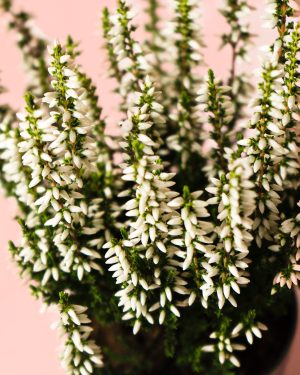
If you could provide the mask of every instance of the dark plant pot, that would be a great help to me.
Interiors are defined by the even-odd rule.
[[[271,375],[281,364],[285,358],[290,348],[295,332],[297,324],[297,301],[295,292],[292,292],[290,302],[286,314],[278,316],[280,317],[272,316],[266,317],[265,321],[269,327],[268,331],[263,333],[263,338],[260,340],[255,340],[255,343],[251,346],[247,348],[247,351],[241,352],[239,356],[241,363],[241,368],[237,374],[240,375]]]

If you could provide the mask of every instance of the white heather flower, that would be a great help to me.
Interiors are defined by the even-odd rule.
[[[205,259],[206,253],[210,253],[213,249],[212,240],[208,235],[214,229],[210,222],[202,220],[208,218],[209,214],[206,208],[207,207],[207,203],[199,199],[203,192],[201,191],[190,193],[188,188],[186,185],[184,189],[183,197],[177,197],[167,204],[178,211],[180,215],[175,215],[169,220],[168,224],[175,229],[169,230],[169,234],[175,238],[172,241],[173,244],[182,248],[175,253],[178,257],[183,259],[182,263],[183,271],[188,270],[192,265],[196,270],[202,268],[201,262]],[[190,295],[188,299],[188,305],[191,305],[195,300],[201,284],[201,280],[198,275],[195,275],[194,280],[194,284],[189,290]]]
[[[250,321],[246,323],[248,324],[242,323],[240,323],[235,326],[231,333],[232,337],[241,336],[241,333],[244,333],[249,344],[252,345],[254,341],[254,337],[258,338],[262,338],[262,331],[265,331],[269,329],[264,324],[260,322],[256,322],[252,319],[250,319]]]
[[[19,247],[14,247],[14,260],[21,266],[23,276],[30,274],[34,278],[36,274],[41,275],[41,285],[45,286],[50,279],[57,281],[60,277],[60,273],[58,269],[59,261],[54,256],[50,263],[48,254],[51,244],[49,237],[49,233],[44,229],[37,212],[34,210],[28,213],[23,220],[19,219],[22,225],[23,237]],[[21,208],[28,207],[33,208],[36,195],[30,187],[31,181],[30,173],[24,169],[22,162],[22,155],[19,151],[18,145],[21,140],[20,131],[14,127],[14,120],[9,111],[1,122],[0,147],[0,163],[5,162],[2,169],[2,182],[11,188],[13,187],[13,192]],[[24,116],[18,114],[19,119],[25,120]],[[34,142],[28,140],[32,147]]]
[[[160,121],[160,107],[156,102],[156,95],[149,77],[141,85],[141,94],[136,94],[136,104],[128,113],[128,118],[122,125],[124,141],[122,147],[126,153],[123,168],[123,179],[133,184],[129,200],[125,205],[126,215],[128,219],[129,232],[123,235],[124,239],[118,242],[110,242],[104,246],[109,249],[106,254],[107,263],[113,265],[109,268],[116,280],[117,284],[123,284],[123,288],[116,294],[120,299],[119,305],[122,306],[125,314],[124,319],[136,319],[133,330],[136,335],[141,326],[140,320],[143,316],[150,324],[154,323],[153,312],[159,309],[160,313],[159,321],[162,325],[165,315],[162,311],[169,311],[179,317],[179,311],[175,306],[176,300],[174,294],[187,294],[184,281],[178,272],[179,262],[174,259],[176,248],[171,242],[168,222],[176,213],[172,207],[168,206],[168,202],[179,194],[169,189],[175,184],[172,180],[173,174],[165,173],[159,157],[154,154],[159,145],[159,139],[155,139],[156,133],[154,127],[156,123]],[[149,274],[143,275],[135,267],[136,262],[145,262],[149,270]],[[154,292],[153,297],[148,301],[146,292],[150,289]],[[167,275],[171,272],[175,274],[168,280]],[[144,126],[145,122],[149,126]],[[136,254],[134,249],[138,250]]]
[[[162,92],[161,101],[166,112],[173,107],[173,101],[176,95],[175,83],[176,79],[176,70],[172,68],[166,72],[165,67],[170,66],[174,67],[176,64],[176,59],[177,51],[174,38],[176,26],[174,23],[167,19],[164,20],[164,26],[161,22],[162,18],[161,11],[162,5],[159,0],[151,0],[146,11],[149,15],[148,22],[145,26],[149,33],[149,37],[145,42],[145,58],[149,65],[148,73],[156,83],[158,90]],[[165,135],[171,130],[166,127],[160,135]],[[168,152],[167,148],[164,152]]]
[[[280,231],[275,237],[275,244],[269,247],[271,250],[285,254],[286,264],[274,277],[273,284],[282,287],[287,286],[290,290],[294,284],[296,287],[299,283],[300,277],[300,220],[299,208],[298,213],[294,218],[290,218],[283,221],[281,225]],[[300,202],[298,202],[296,207],[300,207]]]
[[[133,94],[138,88],[138,80],[144,77],[145,72],[149,70],[149,67],[141,48],[137,41],[133,40],[133,35],[134,27],[132,23],[132,13],[125,0],[120,0],[118,6],[118,10],[112,15],[107,17],[107,29],[105,35],[114,63],[112,68],[117,72],[117,77],[119,80],[119,92],[123,99],[123,109],[127,110],[133,102]]]
[[[49,81],[47,73],[46,56],[48,40],[34,22],[31,15],[24,11],[18,12],[11,8],[7,10],[7,16],[9,23],[9,29],[14,31],[17,44],[22,54],[23,60],[23,65],[26,75],[27,91],[33,92],[32,93],[40,98],[45,90],[49,89]]]
[[[182,83],[188,88],[195,83],[193,75],[197,66],[203,62],[203,56],[202,49],[204,45],[202,32],[199,20],[202,18],[201,1],[195,0],[176,0],[170,4],[174,9],[175,17],[172,23],[174,32],[171,38],[173,38],[175,47],[177,63],[177,68],[180,73],[186,73],[184,77],[186,81]],[[182,56],[186,56],[187,61],[179,61]],[[181,47],[185,44],[185,52]],[[185,67],[182,65],[186,64]]]
[[[299,159],[298,136],[296,129],[297,119],[299,112],[299,102],[297,93],[299,89],[298,77],[299,73],[299,64],[297,58],[300,50],[299,46],[300,36],[298,26],[295,25],[293,28],[289,28],[283,40],[283,48],[285,52],[286,63],[284,65],[283,83],[277,93],[281,100],[282,106],[280,109],[281,117],[277,123],[280,132],[273,141],[273,148],[275,156],[275,161],[278,170],[277,175],[277,180],[281,179],[283,188],[286,189],[297,188],[299,185],[298,179],[299,173]]]
[[[229,173],[220,173],[219,179],[212,179],[213,187],[207,188],[208,192],[212,193],[216,197],[209,201],[212,204],[218,204],[218,223],[215,231],[217,235],[215,248],[205,254],[207,261],[202,264],[206,271],[203,277],[203,284],[201,288],[205,301],[213,292],[217,293],[219,309],[221,309],[227,299],[235,307],[236,303],[231,291],[240,294],[240,289],[239,285],[246,285],[249,281],[247,271],[249,260],[247,257],[249,253],[249,249],[252,239],[251,231],[253,224],[251,216],[255,209],[255,192],[253,191],[254,185],[250,180],[252,173],[248,160],[244,158],[234,159],[228,150],[227,157],[229,165]]]
[[[94,124],[89,114],[91,110],[86,89],[81,86],[74,63],[71,58],[61,60],[61,56],[65,56],[62,47],[56,43],[52,50],[52,58],[49,69],[52,75],[52,85],[55,91],[45,95],[42,101],[52,108],[47,111],[37,105],[32,97],[27,98],[27,114],[20,124],[20,135],[19,150],[22,155],[22,162],[31,172],[31,180],[29,187],[35,190],[37,197],[34,203],[38,214],[46,213],[44,225],[53,229],[53,243],[57,249],[61,260],[60,269],[65,272],[77,271],[77,277],[81,280],[85,273],[89,273],[93,268],[101,272],[101,268],[96,261],[99,257],[95,249],[101,247],[101,242],[89,250],[90,242],[86,236],[92,236],[104,230],[100,208],[102,199],[96,198],[87,202],[81,191],[88,177],[96,172],[96,143],[92,131]],[[70,237],[75,241],[72,246],[67,245]],[[71,95],[68,88],[71,84],[73,88]],[[73,141],[74,133],[76,138],[76,147]],[[83,251],[86,247],[89,251]]]
[[[290,2],[284,2],[280,0],[266,0],[267,8],[266,6],[265,19],[265,27],[270,28],[272,29],[276,27],[279,29],[279,33],[281,33],[280,29],[281,27],[286,21],[287,16],[294,15],[294,11],[292,6],[290,5],[295,5]],[[296,1],[297,4],[298,0],[294,0]]]
[[[285,50],[285,56],[289,62],[282,67],[276,63],[266,63],[262,73],[263,77],[260,87],[260,97],[255,103],[252,125],[256,134],[251,138],[246,147],[246,151],[253,166],[254,174],[256,178],[256,189],[258,194],[256,218],[254,224],[256,244],[261,247],[264,240],[272,242],[274,237],[278,231],[279,213],[278,207],[285,190],[298,186],[299,164],[299,153],[297,145],[297,136],[294,129],[298,104],[296,99],[298,88],[298,66],[296,57],[299,41],[299,33],[297,29],[290,28],[279,46]]]
[[[205,148],[209,148],[209,152],[207,156],[206,164],[204,170],[209,178],[215,177],[219,169],[226,169],[225,148],[230,146],[230,141],[228,136],[229,128],[229,124],[233,117],[234,109],[231,98],[229,95],[229,88],[220,84],[216,79],[212,70],[209,71],[204,83],[198,92],[198,96],[197,100],[199,104],[199,108],[203,118],[202,120],[204,124],[208,125],[206,135],[203,141],[214,140],[214,144],[209,146],[206,144]]]
[[[61,357],[61,363],[63,367],[70,374],[79,375],[84,375],[93,373],[95,369],[103,366],[103,358],[101,350],[95,342],[95,341],[90,338],[91,333],[93,329],[90,326],[91,321],[86,314],[87,307],[83,306],[70,304],[66,299],[66,294],[61,299],[59,307],[60,308],[61,320],[59,326],[59,328],[63,335],[66,335],[65,347]]]
[[[258,246],[261,247],[264,240],[272,241],[272,233],[276,233],[278,227],[279,213],[276,207],[279,205],[280,201],[279,193],[282,189],[282,177],[278,174],[274,173],[274,168],[282,154],[280,146],[276,140],[281,131],[275,118],[281,117],[282,99],[276,92],[280,87],[281,72],[280,67],[276,64],[266,62],[262,71],[262,78],[257,100],[255,100],[251,122],[251,126],[254,130],[254,134],[247,142],[245,150],[253,169],[257,195],[257,204],[256,215],[254,223],[255,239]],[[241,146],[243,142],[239,142]]]
[[[172,112],[171,119],[175,125],[176,132],[170,135],[167,140],[168,146],[171,150],[175,150],[180,155],[181,163],[183,169],[188,169],[191,158],[195,157],[199,159],[201,154],[201,138],[200,136],[202,123],[198,113],[196,98],[199,84],[197,77],[196,70],[203,61],[201,50],[203,46],[202,37],[198,21],[201,16],[199,1],[189,0],[177,0],[173,2],[175,15],[173,23],[174,33],[173,31],[174,45],[175,59],[174,64],[176,69],[178,70],[175,82],[174,92],[178,93],[176,100],[176,107]]]
[[[30,177],[22,168],[22,160],[18,148],[18,143],[20,139],[19,131],[15,127],[15,119],[13,114],[9,108],[7,108],[0,120],[0,154],[1,176],[2,183],[13,186],[14,193],[18,201],[26,205],[31,206],[34,201],[34,196],[29,188],[30,181]]]
[[[246,350],[246,347],[240,344],[232,343],[232,338],[236,337],[236,335],[226,334],[217,332],[213,332],[210,336],[211,339],[217,340],[217,342],[213,344],[203,346],[201,351],[210,353],[213,352],[217,354],[220,363],[223,364],[227,361],[231,362],[235,367],[240,367],[240,363],[237,357],[233,353],[236,351]]]
[[[272,28],[271,29],[276,27],[278,20],[277,16],[276,15],[278,1],[276,0],[266,0],[267,8],[266,7],[265,17],[264,17],[266,22],[265,23],[265,27],[270,28]]]
[[[249,59],[250,47],[253,43],[254,34],[252,34],[249,22],[253,9],[247,1],[243,0],[237,0],[233,2],[230,0],[223,0],[220,10],[228,25],[228,32],[221,34],[222,43],[222,47],[230,47],[232,56],[231,59],[231,64],[230,75],[228,79],[228,83],[231,87],[231,104],[234,109],[233,117],[230,123],[230,130],[238,127],[240,120],[247,116],[245,108],[248,104],[248,101],[254,88],[251,82],[253,75],[246,71],[241,71],[240,63],[248,63]]]

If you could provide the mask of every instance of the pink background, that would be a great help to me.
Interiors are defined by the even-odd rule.
[[[17,212],[14,202],[3,197],[0,193],[0,315],[0,374],[7,375],[59,375],[64,373],[60,367],[58,359],[58,348],[60,344],[57,334],[49,329],[50,325],[57,317],[55,313],[40,314],[41,303],[32,298],[26,286],[20,279],[7,250],[7,243],[10,239],[17,242],[20,237],[18,226],[13,219]],[[111,91],[114,83],[106,79],[105,70],[105,55],[101,49],[102,41],[100,37],[99,25],[100,11],[103,6],[114,8],[117,0],[90,0],[86,1],[60,0],[43,1],[39,0],[14,0],[17,6],[35,14],[37,24],[50,39],[57,39],[63,42],[68,34],[81,42],[82,55],[80,61],[89,75],[93,77],[99,88],[100,99],[106,115],[110,116],[110,131],[116,130],[116,103],[114,95]],[[20,54],[14,43],[14,36],[6,32],[4,22],[0,22],[0,43],[1,49],[0,66],[2,83],[10,90],[0,98],[1,102],[7,101],[16,108],[21,108],[23,103],[22,97],[25,83],[25,78],[22,70]],[[216,7],[220,5],[218,0],[204,0],[204,29],[208,48],[206,54],[206,60],[209,66],[213,68],[219,76],[226,76],[230,58],[226,49],[218,53],[218,39],[215,37],[225,29],[223,19],[217,14]],[[253,69],[258,66],[262,54],[259,50],[260,46],[271,40],[271,33],[261,28],[261,17],[264,0],[252,0],[248,2],[258,8],[251,18],[254,32],[259,35],[256,45],[253,47],[251,63],[247,69]],[[300,362],[297,357],[297,350],[300,346],[300,335],[296,335],[292,350],[286,361],[285,368],[279,374],[296,375],[300,373]],[[135,8],[140,14],[147,0],[134,0]],[[138,20],[141,25],[145,19],[139,16]]]

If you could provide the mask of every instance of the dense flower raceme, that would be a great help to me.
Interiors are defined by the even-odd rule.
[[[252,35],[250,29],[249,20],[249,16],[253,8],[249,5],[247,1],[243,0],[224,0],[220,11],[227,20],[230,27],[230,32],[222,34],[222,40],[224,45],[230,45],[234,51],[234,53],[237,55],[233,57],[243,61],[247,56],[247,50],[251,41]]]
[[[172,24],[162,25],[159,0],[150,0],[147,41],[137,43],[132,9],[126,1],[120,0],[115,14],[104,11],[103,18],[104,37],[110,63],[109,74],[117,79],[122,103],[121,138],[107,136],[106,125],[93,83],[76,62],[77,44],[70,37],[64,47],[56,43],[49,49],[50,61],[46,70],[46,40],[34,31],[26,13],[15,13],[9,0],[1,0],[1,6],[13,20],[10,26],[21,36],[20,46],[30,70],[36,73],[32,79],[31,94],[27,94],[25,111],[17,115],[7,106],[0,106],[0,180],[7,193],[15,197],[20,207],[19,221],[24,235],[19,246],[11,244],[11,251],[23,274],[30,281],[33,292],[47,303],[57,303],[61,313],[61,328],[67,339],[62,361],[69,374],[102,373],[101,365],[107,362],[107,371],[114,373],[114,358],[103,338],[98,337],[106,357],[91,339],[93,326],[106,327],[110,320],[118,337],[121,325],[133,327],[134,335],[141,331],[150,345],[161,337],[165,351],[178,365],[209,373],[232,373],[233,366],[240,366],[237,352],[261,336],[266,327],[262,322],[287,290],[300,281],[299,196],[299,143],[296,128],[299,121],[299,27],[292,17],[295,13],[287,0],[268,0],[269,26],[277,29],[278,37],[270,48],[262,68],[256,98],[252,102],[250,123],[244,120],[245,97],[251,94],[249,82],[244,73],[237,68],[237,60],[246,60],[252,36],[247,19],[251,7],[245,0],[225,0],[221,10],[231,31],[222,35],[222,43],[232,48],[232,64],[228,79],[221,83],[210,69],[204,79],[197,69],[203,66],[201,32],[199,28],[199,2],[192,0],[173,0]],[[127,365],[119,371],[131,370],[132,356],[125,356]],[[243,139],[238,124],[251,129]],[[207,360],[211,368],[203,370]]]
[[[279,165],[278,168],[282,181],[283,186],[286,190],[293,187],[297,188],[299,185],[298,179],[299,175],[299,149],[298,151],[299,142],[296,127],[299,120],[299,100],[298,98],[299,86],[298,82],[299,78],[299,65],[298,56],[300,49],[299,44],[300,40],[299,25],[296,25],[295,28],[290,28],[284,37],[282,47],[283,53],[286,60],[284,67],[284,71],[282,79],[283,83],[279,93],[281,100],[278,99],[278,110],[279,108],[283,117],[279,119],[278,127],[281,131],[276,140],[282,148],[281,156],[279,152],[280,146],[276,154],[276,158]]]
[[[246,151],[252,165],[253,171],[256,177],[257,203],[258,208],[255,220],[254,228],[256,232],[255,238],[258,246],[261,247],[263,239],[270,241],[272,240],[272,231],[276,232],[278,226],[279,212],[277,207],[280,202],[280,197],[277,190],[282,190],[281,184],[274,172],[274,165],[273,150],[281,152],[282,148],[277,143],[274,138],[280,131],[274,123],[274,118],[278,117],[282,117],[280,110],[278,110],[276,101],[272,100],[276,95],[276,91],[280,88],[280,78],[281,72],[276,64],[275,65],[267,61],[262,73],[262,80],[259,86],[259,98],[255,101],[254,114],[251,120],[251,124],[255,131],[255,135],[249,139],[239,141],[239,145],[246,145]]]
[[[151,75],[156,80],[160,80],[160,88],[164,88],[164,92],[170,88],[171,83],[170,76],[165,74],[166,63],[173,54],[174,45],[169,41],[173,31],[173,27],[169,24],[162,29],[160,23],[160,15],[162,4],[157,0],[149,0],[146,11],[148,14],[148,20],[145,25],[145,29],[149,35],[149,39],[145,40],[145,46],[146,56],[145,56],[151,67]],[[171,102],[171,98],[167,96],[163,98],[164,104]]]
[[[176,252],[177,256],[183,259],[182,267],[184,271],[189,270],[193,276],[192,285],[188,285],[189,294],[188,305],[192,305],[195,301],[200,292],[200,288],[202,283],[201,272],[205,266],[203,262],[207,253],[213,249],[212,240],[209,235],[213,229],[212,224],[208,221],[202,220],[210,216],[206,208],[208,204],[206,202],[199,199],[203,193],[202,191],[197,191],[190,193],[189,189],[186,185],[183,192],[183,196],[178,197],[169,202],[168,206],[180,211],[180,215],[174,217],[168,223],[175,228],[169,231],[170,235],[176,237],[171,242],[182,249]],[[202,305],[207,306],[206,300],[202,298]]]
[[[244,350],[247,348],[245,346],[237,343],[232,343],[232,338],[234,338],[234,335],[224,335],[224,333],[213,332],[210,336],[211,339],[217,340],[216,343],[204,346],[202,349],[205,352],[213,352],[218,353],[218,358],[221,364],[224,364],[224,362],[229,360],[234,366],[239,367],[240,363],[236,356],[232,352]]]
[[[51,73],[54,91],[45,94],[43,100],[47,108],[35,104],[34,98],[29,97],[27,107],[27,114],[20,114],[20,133],[19,152],[21,153],[23,166],[29,168],[31,179],[28,187],[33,191],[36,198],[34,204],[36,211],[34,219],[42,226],[40,236],[48,231],[48,238],[52,237],[53,245],[57,248],[61,260],[59,266],[60,270],[64,272],[76,271],[78,278],[82,279],[85,272],[90,272],[92,268],[102,271],[97,261],[100,256],[96,250],[103,242],[102,237],[93,238],[94,234],[104,231],[101,209],[101,198],[97,198],[87,201],[81,192],[87,177],[92,175],[95,170],[96,150],[91,130],[93,123],[89,117],[89,110],[86,91],[81,86],[68,55],[64,54],[59,44],[55,45],[51,51],[52,59],[49,69]],[[36,260],[38,270],[47,269],[44,258]],[[47,270],[46,280],[52,274]],[[28,251],[34,252],[29,246]]]
[[[197,77],[196,70],[203,62],[202,50],[203,45],[201,32],[199,28],[198,23],[194,20],[199,20],[200,14],[200,5],[198,1],[190,0],[176,0],[174,3],[175,18],[173,22],[174,34],[174,58],[178,67],[176,74],[175,85],[174,89],[178,98],[175,99],[176,107],[172,112],[171,120],[176,124],[175,129],[175,134],[169,135],[168,142],[170,148],[178,152],[181,160],[180,165],[183,169],[188,168],[188,164],[193,154],[201,154],[200,150],[201,140],[199,135],[201,131],[201,121],[197,113],[197,106],[196,99],[199,80]]]
[[[13,252],[15,259],[20,266],[24,277],[29,279],[35,272],[41,273],[43,270],[43,275],[40,279],[41,284],[45,284],[52,275],[54,280],[58,280],[59,275],[57,266],[52,261],[49,265],[47,258],[47,253],[49,250],[49,245],[46,231],[41,228],[39,218],[34,210],[28,213],[28,207],[33,207],[36,197],[29,187],[31,180],[30,172],[23,170],[22,156],[19,152],[18,144],[21,140],[19,130],[14,128],[15,122],[15,117],[8,108],[6,114],[2,120],[1,124],[0,147],[0,161],[2,165],[1,182],[6,189],[8,193],[13,195],[19,204],[20,209],[25,212],[24,218],[21,222],[23,232],[23,236],[19,250],[13,246]],[[34,229],[34,233],[29,238],[28,233]],[[37,245],[38,251],[34,251]]]
[[[95,369],[103,366],[103,357],[100,349],[90,337],[93,330],[91,326],[91,321],[86,313],[88,308],[84,306],[71,304],[68,301],[68,295],[61,293],[60,296],[60,303],[59,307],[60,311],[60,322],[57,322],[54,327],[58,327],[61,332],[61,334],[67,337],[61,360],[63,368],[71,375],[84,375],[93,374]]]
[[[49,83],[46,60],[47,44],[48,42],[43,34],[34,23],[31,15],[24,11],[19,12],[15,11],[12,3],[5,0],[0,0],[0,11],[3,9],[6,13],[8,20],[9,29],[15,30],[17,39],[17,43],[22,52],[28,84],[28,89],[35,95],[42,96],[45,91],[49,89]]]
[[[75,71],[78,76],[79,83],[86,92],[86,103],[89,110],[88,115],[93,124],[91,131],[96,144],[96,174],[93,172],[93,180],[97,178],[97,184],[93,181],[89,187],[94,196],[103,199],[104,210],[103,214],[103,219],[107,237],[110,237],[110,232],[119,226],[116,219],[119,215],[120,205],[116,202],[113,199],[122,188],[122,181],[120,181],[120,170],[115,168],[114,161],[115,154],[118,150],[118,146],[111,136],[105,133],[106,127],[106,122],[102,114],[103,109],[98,105],[98,98],[95,87],[91,79],[83,72],[81,67],[77,64]],[[71,37],[68,37],[66,48],[67,53],[74,59],[79,55],[76,44]],[[102,216],[100,211],[98,218]]]
[[[193,84],[197,82],[197,79],[195,74],[195,70],[203,61],[202,49],[203,45],[202,35],[200,27],[195,21],[201,18],[200,5],[198,1],[192,0],[177,0],[173,2],[175,17],[173,22],[175,34],[174,37],[174,42],[176,49],[176,57],[180,73],[186,79],[181,82],[177,81],[178,91],[184,87],[188,90],[193,90]]]
[[[242,145],[246,145],[246,151],[250,158],[254,172],[257,176],[258,210],[255,220],[256,241],[260,247],[264,239],[272,242],[272,234],[277,233],[279,222],[279,211],[278,206],[281,201],[281,197],[286,189],[298,186],[297,178],[299,174],[299,153],[297,135],[295,129],[295,125],[299,115],[298,101],[297,97],[298,87],[297,83],[299,66],[296,56],[299,49],[299,32],[297,27],[288,31],[284,37],[282,43],[280,39],[275,43],[270,60],[266,64],[262,72],[262,79],[259,92],[260,98],[254,102],[254,113],[251,123],[256,133],[252,138],[238,142]],[[283,68],[278,62],[282,52],[287,60]]]
[[[137,333],[141,325],[141,316],[145,317],[149,323],[154,324],[152,312],[160,309],[159,322],[162,324],[168,311],[179,317],[179,312],[176,306],[176,294],[186,294],[185,283],[179,272],[179,262],[174,259],[177,248],[171,244],[168,221],[174,216],[174,210],[166,203],[179,194],[169,188],[175,184],[172,180],[173,174],[163,172],[163,166],[160,159],[155,153],[159,145],[156,132],[153,128],[157,123],[164,121],[161,115],[162,107],[156,101],[155,89],[148,77],[141,85],[141,92],[135,92],[135,98],[136,106],[129,111],[127,120],[122,123],[122,128],[124,140],[121,144],[124,150],[123,179],[133,185],[121,195],[124,196],[129,194],[130,200],[125,204],[126,216],[130,218],[127,223],[129,230],[121,241],[111,241],[104,246],[109,249],[106,255],[107,263],[112,264],[110,270],[114,272],[117,284],[122,284],[122,288],[117,294],[124,312],[124,319],[136,318],[133,332]],[[149,268],[147,274],[143,275],[139,269],[145,267]],[[148,302],[147,291],[152,291],[152,297]]]
[[[293,14],[293,9],[289,0],[267,0],[266,3],[267,3],[266,14],[265,18],[266,22],[265,26],[269,28],[273,28],[277,27],[279,29],[285,28],[286,21],[286,17],[288,16],[292,16]]]
[[[263,323],[259,322],[255,322],[251,310],[246,317],[245,322],[237,324],[230,332],[228,325],[224,325],[218,332],[214,332],[210,335],[210,339],[217,340],[214,344],[206,345],[201,349],[205,352],[217,352],[220,363],[223,364],[227,361],[230,361],[235,367],[240,367],[240,363],[234,352],[244,350],[247,348],[245,346],[235,342],[231,342],[238,337],[241,338],[241,334],[244,333],[249,344],[253,344],[253,337],[262,338],[262,331],[266,331],[267,327]]]
[[[234,306],[238,306],[232,292],[240,294],[240,287],[249,283],[247,268],[250,260],[247,257],[249,253],[249,249],[252,239],[251,231],[253,223],[251,216],[255,208],[255,192],[253,191],[254,185],[250,180],[252,171],[247,159],[236,158],[227,150],[227,157],[229,169],[228,173],[220,172],[219,178],[212,178],[213,186],[206,188],[208,192],[215,196],[209,200],[209,204],[217,204],[218,208],[217,225],[215,230],[216,236],[216,247],[211,251],[206,254],[207,261],[205,265],[206,272],[203,277],[205,282],[201,288],[205,301],[212,293],[216,292],[218,297],[218,303],[220,310],[227,299]]]
[[[224,0],[220,11],[226,20],[229,26],[229,31],[221,35],[222,41],[222,47],[228,46],[231,48],[232,58],[230,72],[230,76],[228,82],[231,88],[231,97],[233,102],[234,112],[230,127],[234,127],[237,119],[239,120],[245,116],[245,108],[251,93],[253,92],[253,86],[251,82],[251,76],[244,71],[240,71],[240,63],[244,62],[248,62],[249,58],[250,46],[253,42],[252,40],[254,35],[251,32],[249,22],[249,17],[254,8],[249,5],[247,1],[243,0]]]
[[[18,142],[20,141],[19,132],[14,128],[15,120],[15,116],[10,108],[3,108],[3,112],[1,114],[1,123],[0,146],[1,179],[1,183],[6,187],[7,191],[15,196],[17,200],[27,206],[31,206],[34,201],[34,196],[29,190],[28,186],[30,182],[29,177],[22,169],[22,164],[21,157],[18,151]]]
[[[220,84],[216,79],[213,72],[210,69],[204,83],[198,92],[197,100],[199,104],[198,109],[201,114],[204,112],[205,116],[202,120],[210,132],[206,134],[205,139],[203,136],[203,141],[213,140],[215,143],[213,146],[204,144],[209,155],[206,160],[206,164],[204,170],[207,174],[208,178],[215,177],[219,170],[226,170],[227,162],[225,158],[225,148],[230,146],[230,140],[229,125],[233,117],[234,109],[230,95],[231,88]]]
[[[281,287],[287,285],[289,289],[294,285],[298,286],[298,280],[300,280],[300,266],[299,262],[300,258],[300,217],[299,212],[295,218],[285,220],[282,224],[280,229],[280,233],[276,235],[277,244],[271,246],[272,251],[281,251],[285,253],[287,258],[287,264],[281,271],[277,273],[273,281],[275,285],[279,285]],[[298,202],[297,206],[300,207],[300,202]],[[276,289],[272,290],[276,292]]]
[[[103,21],[105,29],[104,29],[109,51],[111,51],[109,55],[112,70],[112,74],[119,78],[119,92],[123,99],[123,107],[125,111],[129,108],[131,101],[132,94],[138,89],[137,84],[137,78],[143,78],[143,77],[148,69],[148,65],[139,43],[134,40],[132,35],[136,27],[132,23],[132,19],[135,15],[124,0],[119,0],[119,6],[117,12],[110,16],[107,9],[105,11]]]

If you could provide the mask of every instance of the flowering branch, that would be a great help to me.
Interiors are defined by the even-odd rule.
[[[59,310],[60,308],[60,318],[59,327],[62,334],[66,336],[65,346],[61,361],[64,369],[71,375],[86,375],[94,373],[95,369],[103,367],[103,357],[100,349],[90,337],[93,330],[90,326],[91,322],[86,313],[87,307],[79,305],[74,305],[69,302],[69,296],[65,293],[61,292],[60,295]]]
[[[300,217],[298,212],[295,218],[284,220],[280,229],[281,229],[281,233],[276,235],[277,244],[270,247],[273,251],[283,252],[285,259],[285,263],[281,270],[277,273],[273,281],[275,287],[272,292],[276,292],[276,285],[282,287],[286,285],[290,290],[293,285],[297,286],[300,279],[300,266],[299,262],[300,258],[300,239],[299,235],[300,231],[300,227],[299,223]],[[297,205],[299,208],[299,201]]]
[[[176,51],[176,66],[178,70],[177,77],[175,83],[175,88],[178,93],[179,98],[176,102],[176,112],[172,115],[172,119],[177,125],[176,133],[167,138],[171,148],[178,152],[180,157],[180,161],[179,165],[183,173],[186,169],[185,178],[189,175],[188,165],[190,160],[194,158],[199,161],[200,157],[200,139],[201,123],[197,111],[196,94],[199,81],[196,77],[195,68],[203,62],[201,52],[202,42],[200,32],[193,20],[199,15],[198,8],[198,3],[193,0],[177,0],[174,2],[176,17],[174,21],[176,37],[175,43]]]
[[[212,251],[207,253],[208,262],[205,265],[206,273],[203,277],[205,284],[201,287],[205,301],[212,293],[216,292],[218,297],[218,305],[221,310],[227,299],[236,308],[237,304],[231,292],[231,288],[235,293],[240,293],[240,289],[239,285],[244,285],[249,283],[248,274],[246,270],[250,261],[247,257],[249,253],[249,248],[252,240],[252,236],[250,232],[253,224],[251,216],[255,208],[255,194],[253,190],[254,184],[249,181],[252,172],[247,160],[239,159],[235,160],[234,156],[229,153],[227,157],[229,165],[229,169],[228,173],[220,172],[218,179],[212,179],[213,187],[208,187],[207,191],[215,196],[209,200],[209,204],[218,204],[218,210],[217,223],[215,231],[217,235],[216,242],[216,248]]]
[[[161,6],[160,2],[157,0],[150,0],[148,7],[146,10],[149,16],[149,20],[145,27],[146,31],[150,34],[150,38],[146,40],[146,44],[151,54],[152,69],[155,71],[155,75],[162,78],[167,75],[163,68],[164,58],[163,53],[165,52],[164,47],[166,43],[166,38],[163,34],[160,28],[160,17],[159,13]]]
[[[16,12],[13,10],[12,1],[1,0],[0,5],[0,10],[3,9],[9,16],[9,29],[14,30],[17,34],[17,42],[23,56],[23,60],[25,64],[26,73],[28,74],[28,85],[27,90],[30,91],[37,96],[40,96],[49,89],[49,82],[46,61],[47,41],[42,33],[33,23],[31,15],[24,11]]]
[[[222,47],[230,46],[232,54],[230,73],[230,76],[228,80],[228,85],[232,87],[231,97],[232,97],[234,108],[235,108],[233,118],[230,125],[230,129],[234,127],[236,120],[245,116],[244,109],[251,92],[253,92],[253,87],[250,82],[250,77],[246,73],[237,73],[237,62],[246,62],[249,52],[249,46],[252,42],[254,35],[251,33],[249,24],[247,22],[250,15],[254,8],[249,5],[247,1],[243,0],[224,0],[223,5],[220,11],[228,23],[229,28],[229,32],[221,34],[222,43]]]
[[[159,324],[163,323],[168,311],[179,317],[179,312],[174,303],[173,292],[182,294],[186,294],[185,288],[180,286],[185,284],[178,272],[179,263],[174,258],[176,248],[171,244],[168,227],[168,218],[172,217],[173,210],[167,206],[167,202],[179,194],[170,190],[173,175],[163,172],[163,166],[160,160],[153,152],[159,146],[153,139],[156,133],[153,128],[154,124],[164,120],[160,116],[162,108],[156,101],[154,88],[148,76],[141,86],[141,93],[136,93],[136,105],[129,114],[128,118],[122,125],[125,140],[122,145],[126,152],[123,179],[135,184],[134,190],[129,190],[134,196],[124,205],[127,211],[126,216],[133,218],[127,224],[130,229],[129,233],[123,231],[123,240],[117,241],[111,241],[104,246],[109,249],[106,255],[109,264],[114,264],[110,268],[117,280],[117,284],[122,283],[123,287],[117,294],[125,314],[123,319],[136,319],[133,330],[135,334],[139,331],[141,324],[141,318],[145,317],[150,324],[154,324],[153,311],[160,309]],[[141,269],[148,269],[146,274],[141,273]],[[146,292],[152,291],[148,298]]]
[[[139,80],[143,78],[148,68],[148,65],[144,57],[143,53],[139,44],[133,39],[132,34],[137,28],[132,23],[133,13],[125,0],[119,0],[117,12],[113,15],[109,17],[108,11],[104,11],[104,17],[103,21],[105,29],[104,35],[107,41],[107,49],[112,71],[117,73],[116,77],[120,80],[120,95],[122,96],[124,104],[123,105],[125,112],[130,105],[132,92],[137,91]]]
[[[197,101],[200,103],[199,108],[201,112],[207,113],[206,117],[206,122],[211,125],[210,135],[209,139],[214,140],[217,146],[211,149],[210,156],[207,161],[207,164],[205,170],[210,177],[215,176],[219,170],[227,170],[227,162],[225,158],[225,148],[230,146],[229,131],[229,125],[232,119],[234,110],[229,93],[231,89],[226,86],[222,86],[219,82],[218,83],[212,70],[209,70],[206,81],[199,91]]]

